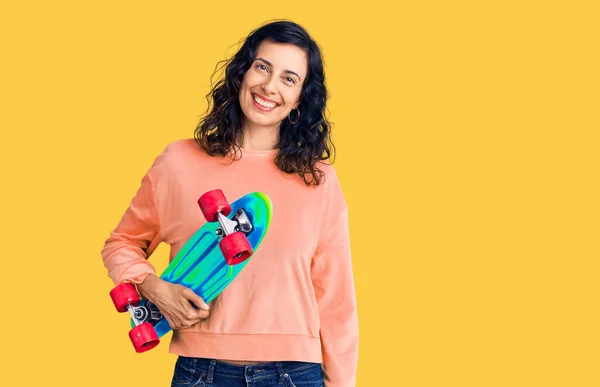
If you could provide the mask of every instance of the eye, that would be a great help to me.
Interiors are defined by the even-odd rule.
[[[296,82],[295,78],[291,77],[285,77],[286,82],[293,83],[291,84],[296,84]]]
[[[263,71],[268,71],[268,69],[265,65],[261,64],[257,64],[255,67],[260,70]]]

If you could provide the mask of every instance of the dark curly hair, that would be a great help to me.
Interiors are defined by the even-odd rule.
[[[212,77],[225,67],[225,76],[218,81],[207,95],[208,105],[206,115],[201,119],[194,132],[195,141],[211,156],[223,156],[230,155],[233,161],[241,151],[240,146],[243,140],[242,123],[243,114],[239,102],[239,93],[244,75],[253,63],[260,43],[264,40],[282,43],[292,43],[307,53],[308,71],[301,93],[300,100],[301,113],[299,121],[294,124],[285,119],[280,123],[278,150],[275,163],[280,170],[288,174],[297,173],[307,186],[318,185],[322,182],[324,172],[318,167],[318,163],[325,160],[333,163],[335,148],[330,136],[331,124],[325,116],[326,102],[328,97],[321,53],[317,44],[302,26],[287,20],[278,20],[265,25],[251,32],[245,40],[242,46],[232,58],[219,62]]]

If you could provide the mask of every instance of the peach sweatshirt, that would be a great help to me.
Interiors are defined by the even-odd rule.
[[[110,278],[117,284],[129,282],[139,285],[149,273],[157,273],[147,259],[161,242],[170,244],[170,260],[205,221],[197,204],[199,196],[212,189],[221,189],[230,203],[249,192],[260,191],[266,193],[273,202],[273,215],[270,228],[258,249],[242,272],[211,304],[211,316],[192,328],[174,331],[170,345],[170,352],[184,356],[249,361],[301,361],[322,363],[326,387],[355,387],[358,349],[358,327],[355,292],[348,232],[348,211],[340,185],[332,166],[324,163],[320,167],[326,174],[325,182],[319,186],[308,187],[295,175],[289,175],[279,171],[273,161],[277,151],[244,150],[240,160],[228,164],[228,159],[208,156],[191,138],[172,143],[157,157],[120,222],[107,239],[101,253]]]

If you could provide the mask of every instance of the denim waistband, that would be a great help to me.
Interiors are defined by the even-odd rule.
[[[210,383],[215,375],[226,376],[230,378],[235,378],[244,379],[251,378],[255,379],[265,377],[274,376],[278,376],[281,383],[287,377],[287,373],[300,371],[303,369],[321,365],[320,364],[307,362],[295,361],[281,361],[242,365],[227,363],[215,359],[195,358],[190,358],[179,355],[179,361],[185,362],[194,368],[199,369],[206,374],[206,381]]]

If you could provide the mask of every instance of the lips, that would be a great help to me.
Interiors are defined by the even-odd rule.
[[[278,103],[265,97],[258,94],[252,94],[252,95],[254,103],[255,106],[261,110],[265,111],[269,111],[274,109],[275,108],[279,105]]]
[[[252,93],[253,97],[258,97],[264,101],[271,103],[273,103],[277,104],[277,102],[273,100],[267,98],[261,95],[256,93]]]

